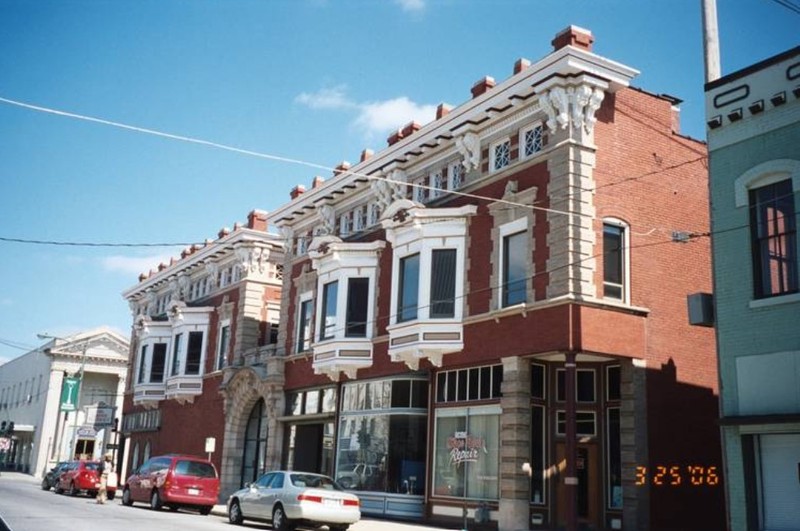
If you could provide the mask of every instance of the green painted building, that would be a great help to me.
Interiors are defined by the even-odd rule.
[[[721,432],[726,463],[725,478],[729,524],[731,530],[800,530],[800,304],[797,217],[800,207],[800,46],[705,85],[709,145],[715,325],[717,329],[721,399]]]

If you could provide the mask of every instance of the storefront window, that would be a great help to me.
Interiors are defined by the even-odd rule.
[[[499,496],[499,451],[500,409],[498,405],[485,407],[441,409],[437,411],[434,462],[434,480],[433,487],[434,495],[485,500],[497,500]]]
[[[386,493],[424,495],[427,430],[427,380],[401,380],[385,380],[348,384],[343,387],[343,407],[339,425],[337,464],[335,478],[342,487],[355,490]]]

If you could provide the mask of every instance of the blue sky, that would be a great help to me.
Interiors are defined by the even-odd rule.
[[[505,80],[518,57],[536,60],[549,53],[553,36],[571,23],[593,31],[596,52],[642,71],[634,86],[682,98],[682,132],[703,139],[703,59],[699,0],[485,0],[292,0],[113,0],[0,0],[0,98],[334,167],[342,160],[357,161],[362,148],[383,149],[388,132],[414,119],[427,123],[440,102],[458,105],[469,99],[472,84],[485,75]],[[149,243],[202,241],[245,217],[252,208],[271,210],[288,200],[290,187],[331,173],[46,113],[0,102],[0,237],[73,242]],[[107,324],[128,336],[132,317],[120,292],[136,283],[138,274],[179,253],[181,247],[118,248],[36,245],[0,241],[0,362],[40,345],[36,332],[63,335]],[[721,0],[718,5],[723,75],[798,45],[800,16],[771,0]]]

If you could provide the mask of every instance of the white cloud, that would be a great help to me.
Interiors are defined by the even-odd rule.
[[[403,126],[413,120],[421,124],[431,121],[435,116],[436,106],[416,103],[405,96],[387,100],[361,103],[354,101],[347,96],[347,87],[343,85],[330,88],[325,88],[313,93],[302,93],[295,98],[295,102],[302,104],[312,109],[339,109],[354,110],[357,114],[351,125],[357,129],[362,130],[368,137],[387,133]]]
[[[395,0],[395,3],[399,5],[405,11],[419,11],[424,9],[425,5],[425,0]]]
[[[321,89],[315,93],[302,93],[295,98],[295,102],[303,104],[313,109],[333,109],[357,107],[357,104],[348,99],[345,94],[346,90],[346,86],[340,85],[336,87]]]
[[[170,255],[132,256],[127,256],[115,255],[106,257],[102,259],[102,265],[106,270],[114,272],[120,272],[133,275],[137,275],[141,273],[145,273],[152,269],[156,269],[160,263],[169,263]]]
[[[403,126],[412,120],[424,124],[435,118],[436,105],[417,104],[404,96],[384,101],[372,102],[361,105],[359,115],[353,123],[358,127],[363,129],[370,133],[377,133],[386,132]]]

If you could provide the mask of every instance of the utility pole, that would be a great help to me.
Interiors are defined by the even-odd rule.
[[[703,35],[705,74],[705,82],[708,83],[721,77],[719,39],[717,17],[716,0],[702,0],[702,13]]]

